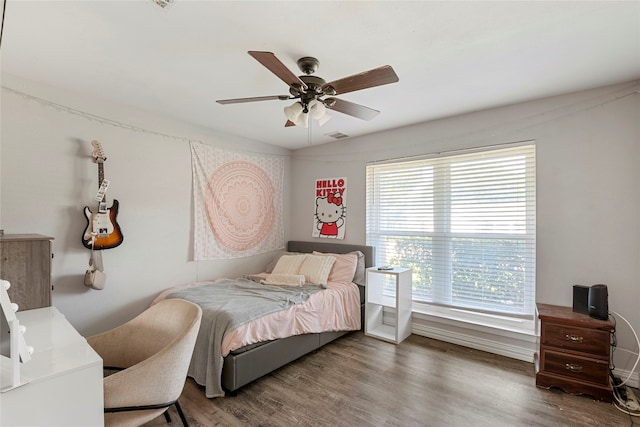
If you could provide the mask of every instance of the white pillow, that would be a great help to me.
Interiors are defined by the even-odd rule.
[[[299,271],[300,267],[305,259],[307,255],[305,254],[300,254],[298,255],[285,255],[281,256],[273,270],[271,274],[294,274],[292,275],[301,274]]]
[[[284,255],[298,255],[301,253],[291,252],[279,251],[274,259],[269,262],[265,268],[265,272],[270,273],[272,272],[280,257]]]
[[[343,254],[314,252],[312,254],[322,256],[334,256],[336,259],[332,267],[327,280],[330,282],[344,282],[349,283],[353,282],[358,262],[358,255],[354,252]]]
[[[311,255],[307,254],[298,272],[299,275],[304,275],[307,283],[321,285],[326,285],[327,283],[329,274],[336,259],[334,256]]]
[[[306,279],[304,275],[284,274],[275,274],[271,273],[267,278],[260,281],[261,284],[272,285],[295,286],[301,286],[305,284]]]

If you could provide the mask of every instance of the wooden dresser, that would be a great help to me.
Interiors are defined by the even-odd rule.
[[[584,314],[573,312],[572,308],[545,304],[537,304],[538,314],[541,328],[539,358],[536,362],[536,386],[544,388],[557,387],[570,394],[588,394],[599,400],[610,402],[612,398],[612,389],[609,377],[611,342],[611,334],[616,326],[609,320],[598,320]]]
[[[51,294],[52,288],[51,279],[52,237],[35,234],[5,234],[0,236],[0,278],[11,282],[11,287],[8,292],[11,301],[18,304],[20,311],[51,306]]]

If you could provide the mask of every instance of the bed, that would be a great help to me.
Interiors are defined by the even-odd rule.
[[[292,302],[291,308],[259,314],[260,318],[247,320],[239,326],[227,327],[233,314],[225,313],[243,300],[242,294],[236,297],[228,296],[230,303],[222,308],[208,309],[207,299],[219,299],[204,292],[210,292],[201,284],[192,284],[194,290],[185,290],[178,287],[166,291],[157,298],[182,298],[190,300],[203,307],[203,325],[200,331],[188,375],[205,388],[205,394],[211,398],[236,393],[238,389],[306,354],[315,350],[347,333],[362,327],[364,314],[364,268],[373,265],[374,248],[370,246],[320,242],[289,241],[285,252],[278,255],[284,258],[296,258],[295,254],[327,255],[331,260],[346,258],[336,254],[348,254],[359,253],[357,269],[351,283],[335,283],[330,280],[322,290],[312,289],[306,294],[307,289],[315,286],[281,286],[282,292],[297,292],[293,297],[284,295],[283,299],[296,299],[298,294],[304,300]],[[264,319],[290,317],[287,324],[278,331],[278,338],[268,339],[271,335],[265,332]],[[320,316],[324,306],[330,307],[327,325],[307,327],[309,313],[301,310],[311,310],[313,318]],[[269,275],[271,264],[262,275],[249,276],[237,285],[229,283],[232,288],[229,295],[236,295],[235,286],[245,286],[248,279],[268,284],[265,280]],[[345,319],[341,318],[342,309],[332,312],[336,308],[332,301],[343,297],[336,296],[336,292],[349,300],[349,312],[345,312]],[[225,292],[216,288],[227,286],[229,279],[220,279],[207,284],[209,291]],[[272,277],[278,276],[274,269]],[[247,283],[247,288],[256,285]],[[276,269],[282,266],[280,261]]]

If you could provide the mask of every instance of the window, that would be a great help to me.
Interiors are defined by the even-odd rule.
[[[415,302],[511,317],[532,318],[534,313],[535,287],[535,144],[529,143],[460,154],[440,155],[416,159],[367,164],[367,219],[366,224],[367,244],[376,247],[376,263],[405,266],[413,268],[413,298]]]

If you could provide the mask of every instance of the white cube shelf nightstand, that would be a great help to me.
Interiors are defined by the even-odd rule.
[[[366,270],[365,334],[377,338],[397,344],[401,342],[411,334],[412,300],[412,270],[407,268],[380,269],[376,267],[371,267]],[[395,313],[395,320],[393,324],[384,324],[383,319],[385,307],[393,309]]]

